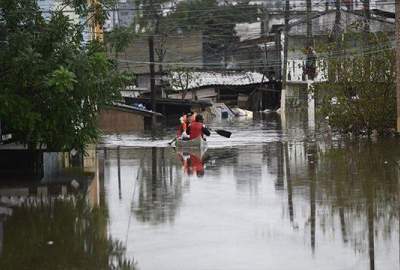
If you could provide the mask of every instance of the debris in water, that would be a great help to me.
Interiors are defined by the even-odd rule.
[[[80,188],[79,187],[79,182],[77,182],[74,178],[71,182],[71,186],[76,189]]]

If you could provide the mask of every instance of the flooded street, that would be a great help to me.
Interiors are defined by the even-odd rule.
[[[0,269],[11,269],[77,269],[111,269],[110,262],[118,269],[126,269],[118,261],[125,261],[132,268],[145,270],[162,269],[347,269],[399,269],[400,188],[399,167],[400,153],[397,139],[390,139],[374,142],[365,140],[353,141],[333,139],[322,131],[311,134],[300,120],[282,120],[278,114],[249,119],[212,122],[210,127],[230,130],[233,135],[229,140],[214,133],[208,140],[208,150],[181,152],[167,146],[174,130],[167,131],[154,141],[149,134],[107,136],[98,148],[99,181],[96,187],[100,208],[89,209],[87,204],[96,205],[91,199],[81,200],[80,192],[71,193],[64,201],[51,200],[40,204],[27,200],[10,206],[10,189],[2,188],[1,204],[9,206],[2,208],[0,238]],[[67,252],[70,259],[64,259]]]
[[[227,139],[213,134],[208,143],[209,147],[205,153],[180,153],[169,147],[165,147],[166,140],[137,142],[134,136],[110,137],[106,139],[107,148],[99,152],[104,166],[105,197],[109,208],[109,233],[126,244],[128,256],[134,258],[138,269],[355,269],[399,269],[399,174],[397,162],[400,155],[397,141],[371,142],[364,141],[352,142],[330,140],[321,134],[315,134],[316,140],[309,137],[300,124],[291,130],[283,130],[279,117],[270,117],[269,119],[245,120],[228,123],[212,123],[219,128],[223,127],[233,132],[232,139]],[[138,143],[147,146],[138,148]]]

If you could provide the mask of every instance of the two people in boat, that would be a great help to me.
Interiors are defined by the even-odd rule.
[[[181,160],[184,173],[189,176],[195,175],[198,177],[203,177],[205,172],[204,164],[202,158],[196,154],[194,153],[178,153],[179,159]]]
[[[204,120],[202,115],[200,114],[187,114],[180,118],[181,124],[178,130],[178,138],[182,139],[183,140],[191,140],[200,137],[204,139],[204,135],[209,136],[210,136],[210,132],[208,128],[203,124]]]

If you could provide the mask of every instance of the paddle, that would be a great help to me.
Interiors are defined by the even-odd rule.
[[[176,141],[177,139],[177,137],[174,138],[174,139],[167,143],[170,145]]]
[[[225,130],[221,129],[217,129],[215,130],[207,127],[208,130],[216,132],[217,134],[224,137],[229,138],[231,137],[232,132]],[[172,145],[177,139],[177,137],[175,137],[175,138],[171,140],[171,141],[167,143],[170,145]]]
[[[232,133],[228,131],[220,129],[212,130],[214,129],[208,128],[211,131],[215,131],[218,135],[228,138],[230,138]]]

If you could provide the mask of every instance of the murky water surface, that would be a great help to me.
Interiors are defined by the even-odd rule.
[[[222,128],[234,132],[230,140],[214,133],[208,140],[208,150],[179,151],[167,146],[173,130],[158,135],[156,141],[148,134],[106,136],[98,151],[100,180],[99,189],[101,208],[94,211],[86,209],[74,195],[73,204],[67,201],[34,207],[28,204],[21,207],[10,207],[14,212],[1,218],[0,266],[12,266],[19,257],[26,258],[26,263],[37,264],[38,257],[48,261],[50,254],[69,270],[63,259],[81,261],[73,269],[106,269],[111,267],[106,260],[116,262],[122,259],[135,262],[133,268],[146,270],[159,269],[305,269],[399,269],[400,189],[399,167],[400,161],[399,141],[394,139],[375,142],[365,140],[351,141],[332,139],[324,130],[312,134],[300,120],[281,119],[277,114],[261,118],[214,122],[210,124],[213,128]],[[93,257],[100,258],[96,268],[87,266],[96,262]],[[62,245],[72,252],[61,251]],[[53,269],[33,267],[28,269]],[[28,255],[14,255],[23,252]]]

